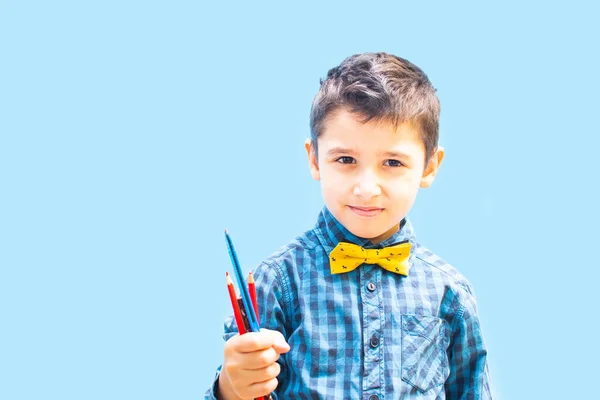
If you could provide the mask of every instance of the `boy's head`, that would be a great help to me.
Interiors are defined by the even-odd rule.
[[[364,53],[348,57],[338,66],[329,70],[326,79],[321,81],[321,86],[313,101],[310,118],[311,139],[314,146],[318,146],[318,139],[322,134],[327,121],[337,110],[344,109],[352,113],[362,122],[377,122],[397,126],[403,122],[409,121],[417,128],[425,148],[425,156],[427,161],[437,147],[440,106],[435,90],[425,73],[415,65],[406,60],[396,56],[384,53]]]
[[[330,70],[313,102],[310,122],[312,138],[305,143],[312,176],[321,182],[325,203],[336,219],[357,236],[370,239],[374,242],[382,241],[397,231],[400,220],[405,217],[412,206],[419,188],[430,185],[443,158],[443,149],[438,147],[438,126],[440,106],[434,88],[425,74],[418,67],[398,57],[383,53],[366,53],[349,57],[339,66]]]

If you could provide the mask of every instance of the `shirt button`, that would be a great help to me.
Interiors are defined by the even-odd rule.
[[[376,348],[379,344],[380,342],[378,337],[374,335],[373,335],[370,340],[370,344],[372,348]]]
[[[375,291],[376,290],[376,286],[373,282],[369,282],[367,285],[367,289],[371,292]]]
[[[379,396],[374,394],[375,395],[371,395],[369,398],[369,400],[379,400]]]

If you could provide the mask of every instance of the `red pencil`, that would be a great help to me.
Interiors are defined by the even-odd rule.
[[[232,280],[229,276],[228,272],[226,272],[226,279],[228,290],[234,313],[234,315],[238,329],[239,334],[242,335],[246,333],[246,331],[241,312],[239,302],[241,303],[241,299],[237,299],[236,295]],[[255,285],[251,274],[250,272],[249,283],[249,290],[250,294],[257,317],[258,318],[256,298]],[[262,396],[254,400],[271,400],[273,396]]]
[[[232,281],[227,272],[226,273],[226,278],[227,286],[234,314],[234,318],[235,318],[238,329],[239,335],[245,334],[246,332],[239,307],[236,296],[234,287]]]
[[[257,302],[256,290],[255,286],[255,282],[252,273],[253,272],[249,272],[248,280],[248,284],[249,292],[255,313],[257,322],[260,324],[258,309]]]
[[[249,272],[248,279],[248,286],[250,297],[252,302],[256,317],[257,322],[260,324],[258,310],[255,283],[253,276],[251,272]],[[260,397],[254,400],[271,400],[272,396],[268,395],[270,396],[266,396]]]

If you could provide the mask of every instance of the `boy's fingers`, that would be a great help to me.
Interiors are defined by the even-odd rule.
[[[244,377],[253,382],[259,382],[267,380],[278,376],[281,371],[281,365],[277,362],[274,361],[264,366],[258,367],[253,369],[249,369],[243,370]]]
[[[256,383],[251,385],[248,389],[248,394],[253,398],[257,398],[261,396],[267,396],[271,393],[274,392],[278,385],[278,379],[274,378],[267,381]]]
[[[273,344],[273,348],[280,354],[287,353],[290,349],[290,347],[284,339],[282,343],[278,342],[276,342]]]
[[[240,362],[245,366],[244,368],[248,370],[259,370],[269,366],[275,363],[279,359],[280,355],[271,347],[266,349],[255,352],[249,353],[244,353],[241,355]]]
[[[237,338],[237,343],[236,350],[242,353],[254,352],[272,347],[288,351],[290,346],[285,341],[284,337],[280,332],[266,329],[261,329],[261,332],[252,332],[242,335]]]
[[[290,350],[290,346],[289,345],[286,341],[283,335],[278,331],[276,331],[264,329],[265,330],[261,330],[261,332],[263,331],[267,332],[271,335],[273,336],[273,342],[272,347],[279,353],[285,353],[289,351]]]

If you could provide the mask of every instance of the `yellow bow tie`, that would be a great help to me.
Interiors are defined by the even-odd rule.
[[[410,267],[408,261],[411,247],[410,243],[403,243],[380,249],[365,249],[360,246],[351,243],[341,242],[330,252],[330,261],[331,273],[334,274],[349,272],[355,269],[360,265],[364,263],[371,264],[377,264],[388,271],[407,276]]]

